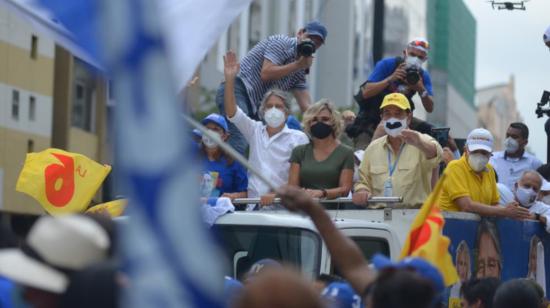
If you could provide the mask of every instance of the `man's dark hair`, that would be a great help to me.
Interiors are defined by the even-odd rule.
[[[434,288],[432,282],[424,278],[414,271],[403,269],[388,268],[381,271],[373,286],[371,292],[373,308],[400,308],[404,307],[413,308],[423,308],[430,307],[434,304],[436,293]]]
[[[502,284],[497,290],[494,297],[493,307],[498,308],[516,308],[520,307],[531,308],[538,308],[540,305],[540,299],[534,287],[527,281],[520,279],[513,279],[515,280],[510,280]]]
[[[520,122],[514,122],[510,124],[510,127],[514,128],[519,130],[522,138],[527,140],[529,136],[529,130],[527,126],[524,123]]]
[[[494,295],[501,282],[496,278],[490,277],[479,279],[475,278],[467,281],[462,285],[460,292],[462,297],[464,297],[468,302],[468,303],[472,304],[480,300],[484,308],[491,308],[492,306]]]

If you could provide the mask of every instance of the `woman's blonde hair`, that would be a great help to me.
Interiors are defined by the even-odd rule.
[[[311,124],[313,120],[322,110],[326,109],[330,113],[332,118],[333,134],[334,138],[338,138],[342,132],[343,128],[343,120],[341,115],[339,111],[335,107],[333,103],[328,99],[324,98],[308,107],[308,109],[304,112],[303,117],[302,123],[304,127],[304,131],[311,137]]]

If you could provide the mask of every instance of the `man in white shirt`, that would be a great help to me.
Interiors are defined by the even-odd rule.
[[[288,95],[284,91],[276,90],[269,90],[262,101],[259,112],[266,124],[252,119],[237,106],[234,91],[235,78],[239,70],[239,64],[235,54],[229,50],[224,58],[225,91],[224,106],[227,117],[241,132],[249,144],[249,162],[268,178],[275,187],[287,184],[290,165],[289,161],[293,147],[310,142],[308,138],[302,131],[290,129],[285,124],[290,111]],[[263,205],[270,204],[274,196],[269,187],[253,174],[249,172],[248,197],[253,198],[261,197]]]
[[[522,175],[520,179],[514,185],[513,190],[509,190],[506,186],[499,185],[500,203],[501,205],[510,203],[511,202],[516,202],[521,206],[528,209],[530,214],[532,215],[531,219],[536,220],[542,223],[546,230],[550,233],[550,224],[548,224],[548,220],[550,220],[550,206],[538,200],[539,198],[541,189],[549,190],[549,183],[545,181],[539,173],[534,170],[526,170]],[[543,182],[545,183],[543,188]]]
[[[529,130],[525,124],[520,122],[514,122],[508,127],[504,144],[505,149],[504,151],[494,152],[490,160],[490,163],[494,168],[498,178],[498,182],[504,184],[508,189],[513,190],[515,184],[526,170],[535,170],[543,164],[539,159],[529,153],[525,152],[525,148],[528,142]]]

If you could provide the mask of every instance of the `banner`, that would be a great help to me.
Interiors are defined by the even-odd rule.
[[[36,199],[49,214],[53,215],[82,212],[87,208],[91,200],[112,168],[107,165],[102,165],[80,154],[72,153],[57,149],[48,149],[41,152],[27,154],[24,166],[17,181],[16,190],[27,194]]]
[[[503,281],[515,278],[531,278],[544,288],[547,298],[549,281],[546,273],[550,265],[545,255],[550,255],[550,236],[538,221],[519,221],[507,219],[495,219],[484,218],[480,220],[469,219],[446,218],[447,223],[444,232],[451,240],[450,251],[459,276],[459,281],[449,289],[449,307],[460,307],[460,289],[462,282],[471,278],[495,277]]]

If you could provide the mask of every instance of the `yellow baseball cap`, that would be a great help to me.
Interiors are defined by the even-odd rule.
[[[396,106],[403,110],[409,110],[411,109],[409,101],[406,96],[400,93],[392,93],[385,96],[382,103],[380,107],[380,109],[382,109],[387,106],[392,105]]]

